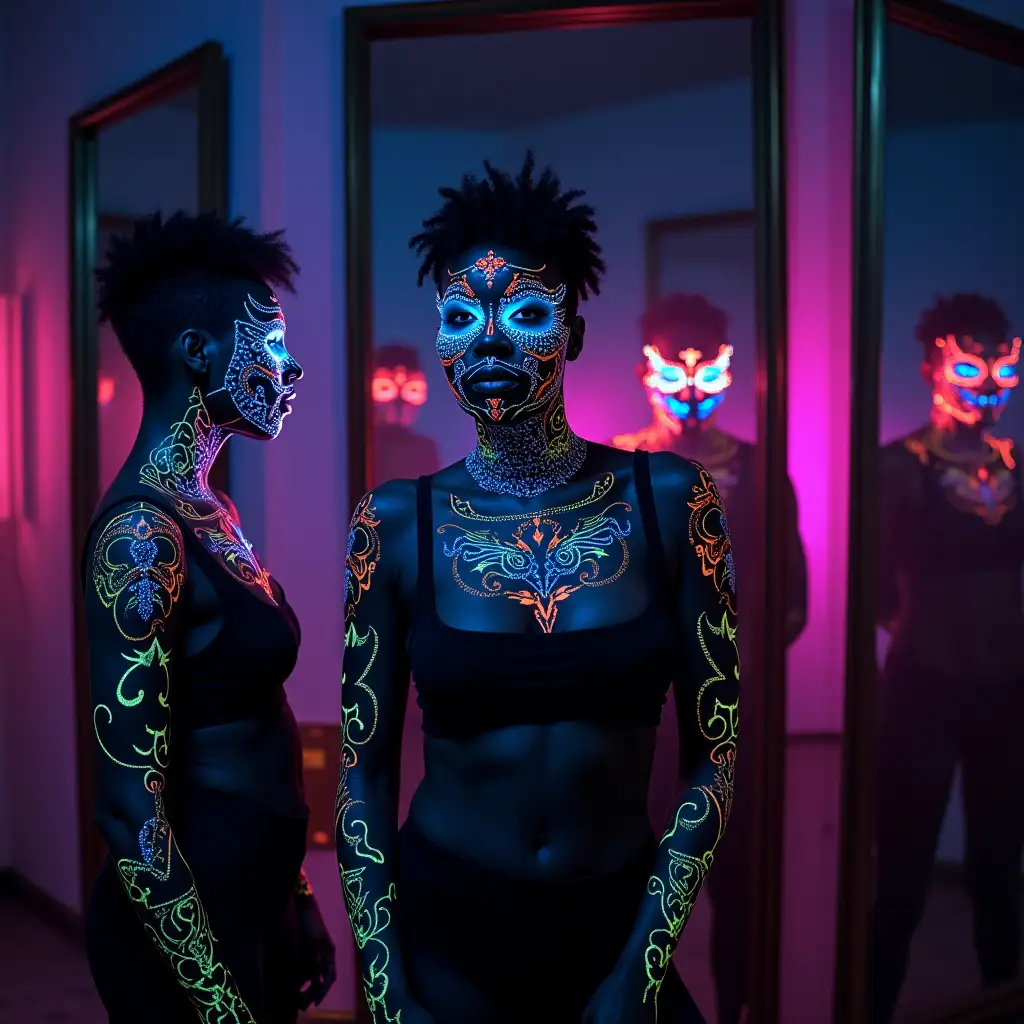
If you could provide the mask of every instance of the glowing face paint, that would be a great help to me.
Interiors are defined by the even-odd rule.
[[[702,351],[691,348],[679,352],[678,361],[665,358],[656,344],[643,347],[648,367],[643,381],[650,402],[671,420],[680,424],[705,421],[720,405],[732,380],[730,369],[733,346],[722,344],[713,359],[704,359]]]
[[[289,410],[283,403],[294,391],[292,384],[286,382],[286,377],[298,377],[302,371],[285,346],[286,325],[284,315],[275,297],[270,296],[274,305],[263,306],[249,295],[244,306],[245,319],[235,321],[234,348],[221,390],[226,391],[239,414],[261,437],[275,438],[280,431],[283,417]]]
[[[449,272],[450,284],[437,301],[441,321],[436,346],[452,393],[463,409],[485,424],[512,424],[537,413],[561,394],[566,348],[571,332],[565,313],[566,286],[546,287],[540,276],[546,267],[524,268],[491,251],[464,269]],[[474,347],[485,349],[480,340],[492,340],[495,352],[474,352]]]
[[[1018,383],[1017,365],[1021,343],[1021,338],[1014,338],[1011,343],[998,345],[996,356],[986,355],[983,347],[967,335],[959,340],[951,334],[935,340],[939,355],[933,371],[933,404],[939,412],[960,423],[971,425],[983,422],[995,422],[999,417],[1011,391]]]
[[[397,365],[393,367],[378,367],[374,371],[371,383],[371,395],[374,405],[385,422],[410,426],[418,409],[426,403],[428,395],[428,384],[421,370],[409,369],[403,365]]]

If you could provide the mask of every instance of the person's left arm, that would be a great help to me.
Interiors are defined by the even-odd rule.
[[[676,604],[680,642],[675,688],[685,789],[678,807],[659,844],[633,930],[611,976],[601,986],[588,1008],[585,1024],[656,1021],[658,993],[671,964],[674,951],[712,864],[730,814],[737,741],[739,664],[736,643],[735,571],[724,509],[714,481],[703,467],[668,452],[650,456],[658,516],[669,548],[675,552],[679,563]]]

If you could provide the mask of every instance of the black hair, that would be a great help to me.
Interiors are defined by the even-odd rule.
[[[605,268],[595,236],[597,229],[592,206],[575,202],[586,194],[583,190],[565,190],[552,168],[547,168],[536,178],[533,152],[527,152],[521,171],[514,177],[484,161],[486,175],[482,180],[466,173],[459,188],[443,187],[438,190],[444,202],[440,209],[423,223],[424,231],[414,236],[408,246],[424,257],[418,272],[419,286],[429,274],[440,291],[444,274],[453,259],[469,249],[490,240],[543,258],[558,267],[571,305],[600,292],[600,280]]]
[[[399,342],[391,342],[385,345],[373,348],[373,362],[375,367],[384,367],[389,368],[402,365],[408,370],[420,370],[418,350],[414,346]]]
[[[645,340],[661,334],[680,329],[726,341],[728,332],[728,316],[723,310],[714,305],[704,295],[676,293],[659,298],[640,318],[639,325]],[[666,357],[674,358],[676,353],[666,354]]]
[[[975,293],[958,293],[951,296],[937,296],[934,306],[923,312],[915,329],[915,337],[923,346],[926,359],[933,358],[936,348],[935,343],[937,338],[944,338],[949,334],[959,337],[979,333],[991,333],[1001,340],[1009,331],[1009,321],[1004,311],[995,300]]]
[[[136,221],[131,235],[112,236],[106,255],[106,265],[96,270],[99,322],[109,321],[144,388],[158,376],[170,341],[184,329],[201,328],[218,337],[228,331],[237,315],[238,282],[260,282],[294,292],[294,277],[300,272],[281,231],[259,234],[244,225],[242,217],[229,222],[212,213],[191,216],[179,211],[164,220],[159,212]]]

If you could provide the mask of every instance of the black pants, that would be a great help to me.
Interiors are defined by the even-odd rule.
[[[295,1024],[299,986],[291,891],[304,857],[306,820],[275,817],[244,801],[214,792],[190,793],[170,819],[178,846],[193,872],[197,889],[222,955],[256,1020],[263,1024]],[[86,918],[87,951],[93,978],[111,1024],[179,1024],[196,1019],[194,1010],[133,909],[112,862],[107,858],[90,897]]]
[[[995,985],[1016,978],[1020,962],[1020,911],[1021,859],[1024,846],[1024,773],[1021,749],[1024,742],[1024,679],[1005,682],[950,680],[891,656],[882,674],[876,773],[877,886],[872,939],[872,1021],[883,1024],[892,1018],[904,980],[912,938],[924,912],[937,843],[956,767],[961,767],[966,833],[965,868],[967,888],[973,905],[973,941],[984,984]]]
[[[402,951],[417,999],[438,1024],[577,1024],[595,990],[612,969],[632,929],[650,874],[654,846],[633,864],[614,874],[565,883],[540,883],[499,874],[437,847],[408,820],[398,834],[398,889],[401,911]],[[674,968],[670,969],[658,997],[659,1024],[706,1024]]]

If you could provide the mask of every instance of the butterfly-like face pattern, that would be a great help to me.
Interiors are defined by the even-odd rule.
[[[703,351],[691,348],[681,351],[675,360],[663,356],[664,342],[644,346],[645,366],[643,380],[650,402],[671,420],[681,424],[704,421],[718,408],[732,382],[730,367],[733,350],[731,345],[721,344],[713,358],[705,358]]]
[[[293,381],[301,375],[301,368],[285,347],[286,325],[284,315],[275,297],[271,296],[272,305],[266,307],[248,295],[244,307],[244,318],[235,321],[234,349],[226,372],[223,387],[248,428],[240,432],[263,438],[274,438],[280,433],[283,417],[289,411],[288,400],[294,392]]]
[[[462,269],[449,272],[449,285],[437,299],[440,320],[436,346],[452,393],[463,409],[485,424],[512,424],[538,412],[560,394],[570,332],[565,302],[567,291],[562,283],[549,288],[544,279],[545,266],[520,255],[488,249]]]

